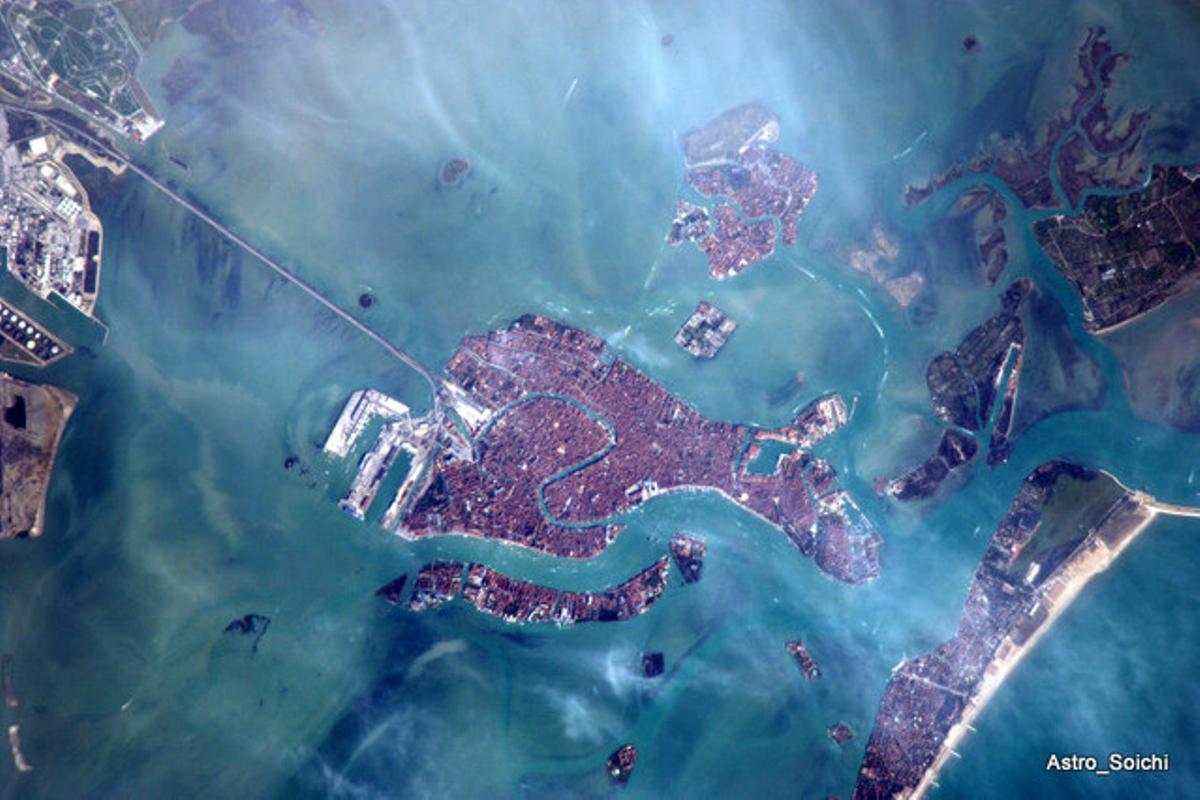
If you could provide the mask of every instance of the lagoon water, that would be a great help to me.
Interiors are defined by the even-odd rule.
[[[0,758],[4,797],[381,796],[848,797],[890,668],[951,635],[977,561],[1024,474],[1051,456],[1072,456],[1175,503],[1200,503],[1198,435],[1162,425],[1144,389],[1131,404],[1128,366],[1200,309],[1195,293],[1109,342],[1084,333],[1077,299],[1034,244],[1026,215],[1010,202],[1011,265],[994,289],[978,279],[969,229],[945,218],[960,185],[911,210],[899,203],[902,187],[973,153],[995,133],[1031,136],[1069,88],[1073,51],[1087,25],[1101,24],[1135,59],[1119,74],[1113,108],[1153,107],[1152,158],[1173,164],[1200,161],[1195,40],[1200,14],[1191,4],[1023,3],[754,3],[745,8],[662,3],[361,3],[312,2],[317,33],[279,21],[236,43],[219,44],[174,25],[147,53],[143,77],[168,126],[134,157],[428,365],[441,366],[461,338],[535,311],[605,336],[625,358],[709,416],[777,426],[817,394],[834,389],[857,401],[852,423],[820,447],[885,538],[882,578],[859,589],[829,581],[778,533],[713,497],[661,497],[628,516],[626,530],[602,556],[579,563],[456,537],[406,543],[375,525],[382,503],[363,525],[336,510],[354,466],[324,459],[318,447],[350,390],[373,385],[421,409],[431,402],[420,378],[137,179],[81,169],[107,233],[98,313],[110,333],[70,321],[82,351],[44,374],[82,396],[56,464],[43,538],[0,547],[0,650],[12,653],[24,750],[35,771],[21,775]],[[1095,580],[996,696],[933,797],[1188,797],[1200,790],[1200,704],[1192,666],[1200,660],[1200,524],[1158,520],[1108,573]],[[957,489],[923,505],[898,508],[877,498],[869,483],[923,459],[937,434],[924,385],[924,364],[995,310],[1004,284],[1030,275],[1043,294],[1029,352],[1072,353],[1087,379],[1068,385],[1030,367],[1021,398],[1070,410],[1028,422],[1009,463],[992,471],[978,463]],[[726,283],[710,280],[700,253],[663,244],[676,201],[685,191],[677,134],[750,99],[781,116],[780,147],[816,169],[821,187],[800,227],[800,242]],[[710,547],[703,582],[685,587],[677,577],[652,613],[618,625],[512,628],[459,604],[419,615],[384,606],[371,595],[380,584],[435,557],[482,561],[518,577],[579,590],[615,585],[661,555],[677,529],[699,532]],[[878,220],[900,240],[903,259],[926,272],[936,303],[919,323],[830,255],[840,245],[865,241]],[[694,363],[670,341],[674,329],[699,299],[714,301],[741,325],[716,362]],[[1103,778],[1045,773],[1049,752],[1105,755],[1111,750],[1171,753],[1170,773]],[[616,791],[601,769],[608,752],[629,740],[641,751],[633,779]],[[159,82],[179,57],[198,65],[199,83],[170,106]],[[801,636],[823,668],[820,682],[803,683],[782,642]],[[257,648],[222,628],[250,611],[273,620]],[[462,189],[438,190],[437,165],[455,155],[474,165]],[[642,650],[665,651],[667,675],[651,682],[638,676]],[[824,730],[845,720],[858,735],[839,749]],[[799,369],[809,378],[798,393],[786,389]],[[354,303],[368,289],[378,301],[365,311]],[[1173,353],[1184,372],[1200,353]],[[970,55],[959,44],[971,32],[981,43]]]

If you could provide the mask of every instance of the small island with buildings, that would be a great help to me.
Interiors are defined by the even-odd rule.
[[[801,672],[806,681],[812,681],[820,677],[820,669],[801,640],[795,640],[786,643],[785,646],[787,650],[793,657],[801,671]]]
[[[610,777],[616,782],[622,784],[628,781],[638,758],[638,752],[635,746],[631,744],[624,744],[608,756],[607,766]]]
[[[440,187],[449,188],[459,188],[472,170],[470,162],[464,159],[455,157],[446,160],[440,168],[438,178]]]
[[[696,359],[713,359],[725,345],[737,327],[737,323],[719,309],[706,302],[700,302],[692,314],[677,331],[674,337],[676,344]]]
[[[684,533],[680,533],[672,537],[669,546],[669,550],[679,569],[685,583],[695,583],[701,579],[706,551],[706,544],[701,540]]]
[[[855,736],[855,732],[849,725],[844,722],[837,722],[827,728],[827,732],[833,742],[838,745],[844,744]]]

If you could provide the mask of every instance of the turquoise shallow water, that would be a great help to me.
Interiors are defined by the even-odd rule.
[[[13,654],[29,775],[0,760],[6,796],[602,796],[613,792],[599,767],[616,744],[633,740],[642,754],[625,796],[848,796],[889,668],[948,636],[985,543],[1024,474],[1050,456],[1076,456],[1172,502],[1195,502],[1196,436],[1163,427],[1129,397],[1123,368],[1164,334],[1158,315],[1111,342],[1085,336],[1074,294],[1040,254],[1019,213],[1008,225],[1013,260],[1002,281],[1031,275],[1103,379],[1097,409],[1059,413],[1024,432],[1008,465],[992,471],[976,464],[960,489],[919,507],[893,508],[875,496],[869,482],[923,459],[934,439],[923,366],[997,308],[997,293],[974,277],[969,230],[944,219],[953,188],[915,210],[900,206],[901,187],[972,153],[993,132],[1029,132],[1062,101],[1074,45],[1087,24],[1106,23],[1114,42],[1135,52],[1114,100],[1156,108],[1155,157],[1179,163],[1200,154],[1188,139],[1200,77],[1190,53],[1196,10],[1167,4],[1128,13],[1105,5],[898,3],[868,10],[837,3],[689,9],[663,4],[400,5],[314,3],[323,32],[309,35],[280,22],[243,45],[221,49],[176,27],[147,54],[145,80],[169,124],[137,157],[430,366],[443,364],[461,337],[536,311],[604,335],[624,357],[710,416],[777,426],[816,394],[834,389],[858,400],[852,424],[820,447],[885,537],[882,579],[857,590],[827,580],[780,535],[713,497],[663,497],[630,515],[625,533],[599,558],[577,563],[457,537],[408,544],[336,510],[351,466],[324,460],[317,448],[351,389],[374,385],[421,409],[429,402],[424,382],[136,180],[84,172],[107,233],[99,315],[112,332],[45,375],[82,395],[51,484],[45,537],[0,551],[0,649]],[[1111,571],[1096,580],[992,702],[935,797],[1190,795],[1198,785],[1194,708],[1196,524],[1157,521]],[[822,184],[800,228],[800,243],[727,283],[710,281],[699,253],[662,243],[684,178],[676,134],[748,99],[766,103],[782,117],[781,148],[813,166]],[[685,588],[677,578],[652,613],[620,625],[515,629],[458,606],[419,616],[384,608],[371,595],[378,585],[433,558],[467,559],[568,589],[595,589],[621,581],[657,558],[680,527],[704,535],[710,547],[703,582]],[[877,219],[899,238],[903,260],[924,270],[936,296],[936,317],[917,326],[869,283],[829,257],[839,243],[863,241]],[[1154,780],[1061,778],[1042,771],[1048,751],[1169,750],[1173,771]],[[714,301],[741,325],[714,363],[693,363],[670,342],[674,329],[699,299]],[[167,106],[157,81],[181,54],[205,66],[204,80],[175,106]],[[257,649],[220,631],[248,611],[273,618]],[[461,190],[436,190],[437,165],[450,155],[470,158],[474,168]],[[805,684],[781,643],[802,636],[824,674]],[[637,677],[640,652],[664,650],[669,674],[655,683]],[[824,730],[842,719],[859,735],[838,749]],[[1195,313],[1191,295],[1170,308],[1168,321]],[[799,393],[780,392],[800,369],[809,378]],[[972,31],[983,44],[968,58],[958,43]],[[379,302],[362,312],[354,298],[369,287]],[[1049,353],[1049,322],[1030,334]],[[166,161],[167,149],[192,165],[185,174]]]

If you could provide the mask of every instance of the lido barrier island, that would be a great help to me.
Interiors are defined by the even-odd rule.
[[[1200,517],[1200,510],[1164,504],[1143,493],[1127,489],[1110,474],[1063,461],[1051,461],[1029,474],[996,530],[971,583],[957,632],[932,652],[896,665],[879,706],[854,791],[855,800],[921,797],[936,784],[936,775],[1004,680],[1094,576],[1107,569],[1159,513]]]

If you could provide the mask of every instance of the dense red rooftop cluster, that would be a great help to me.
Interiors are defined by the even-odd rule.
[[[773,254],[776,233],[774,220],[746,222],[730,204],[722,202],[717,206],[715,214],[716,226],[712,234],[698,242],[698,246],[704,251],[708,258],[713,277],[722,278],[737,274],[756,261],[764,259]]]
[[[750,265],[773,254],[778,229],[786,246],[796,242],[798,221],[818,188],[817,176],[811,169],[781,152],[763,145],[778,138],[778,121],[764,108],[751,105],[731,110],[709,122],[704,128],[686,135],[683,142],[688,183],[701,197],[722,199],[715,211],[716,225],[710,228],[707,209],[681,201],[668,241],[674,246],[685,240],[692,241],[707,254],[711,274],[719,280],[739,273]]]
[[[815,173],[805,165],[776,150],[755,145],[743,151],[735,164],[692,168],[688,174],[689,185],[704,197],[726,196],[733,199],[744,215],[750,218],[774,218],[780,221],[784,245],[792,245],[796,239],[798,221],[818,188],[818,181]]]
[[[595,593],[568,592],[512,578],[482,564],[465,564],[458,562],[433,562],[421,567],[409,605],[412,610],[419,611],[438,606],[459,596],[479,610],[512,623],[553,621],[562,624],[592,621],[622,621],[646,612],[665,590],[670,565],[668,558],[663,557],[621,585]]]
[[[748,474],[744,450],[770,438],[807,448],[846,423],[847,409],[839,397],[830,394],[811,403],[791,424],[772,430],[707,419],[630,365],[614,357],[600,339],[548,319],[526,315],[504,330],[465,339],[446,369],[452,379],[486,413],[473,431],[476,455],[471,461],[444,451],[401,527],[412,535],[458,532],[506,540],[563,556],[588,557],[600,552],[620,529],[607,520],[632,509],[656,494],[679,489],[714,490],[784,531],[806,555],[818,554],[818,565],[838,579],[856,583],[876,577],[878,536],[837,485],[833,468],[801,448],[781,458],[775,474]]]

